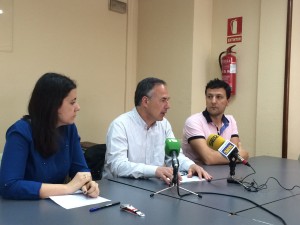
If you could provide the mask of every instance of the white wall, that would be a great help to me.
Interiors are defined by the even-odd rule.
[[[221,78],[221,75],[218,60],[219,54],[230,46],[235,44],[236,46],[232,49],[237,52],[237,62],[236,95],[231,97],[230,103],[225,113],[234,115],[238,125],[239,133],[243,147],[249,151],[250,155],[255,155],[256,131],[256,111],[257,89],[257,67],[258,67],[259,35],[260,0],[247,0],[245,1],[229,0],[225,2],[221,0],[213,0],[213,19],[212,50],[212,72],[210,75],[210,79],[217,77]],[[227,19],[237,17],[242,17],[243,21],[242,26],[242,42],[227,44]]]
[[[258,81],[257,86],[257,101],[256,112],[257,116],[256,125],[256,155],[269,155],[281,157],[282,153],[283,106],[284,80],[285,56],[286,25],[287,11],[287,1],[277,0],[261,0],[260,30],[259,49]]]
[[[108,0],[63,0],[29,0],[25,1],[15,0],[13,6],[13,23],[12,51],[0,51],[0,99],[1,105],[0,130],[0,146],[2,151],[5,140],[5,131],[14,122],[27,112],[26,108],[33,86],[41,74],[50,71],[65,73],[78,81],[78,99],[82,109],[76,122],[83,140],[98,142],[104,142],[108,124],[118,115],[132,108],[136,81],[151,75],[160,77],[168,81],[172,107],[167,116],[171,122],[177,137],[181,137],[183,123],[190,114],[203,110],[205,106],[204,95],[204,87],[207,81],[219,74],[219,69],[217,59],[220,52],[226,49],[226,22],[229,17],[243,16],[243,42],[236,47],[238,60],[237,94],[233,99],[227,111],[236,117],[244,146],[254,155],[265,154],[278,156],[281,150],[282,104],[282,65],[275,60],[274,56],[280,55],[283,50],[281,37],[286,33],[281,26],[285,23],[286,2],[281,0],[229,0],[225,2],[221,0],[191,0],[187,1],[175,0],[128,0],[128,14],[119,14],[108,10]],[[299,81],[299,32],[299,1],[294,1],[290,105],[288,158],[297,158],[299,151],[296,134],[300,123],[298,114],[299,110],[299,92],[297,88]],[[272,52],[271,58],[266,54]]]
[[[237,121],[243,146],[250,152],[250,155],[266,155],[281,156],[282,141],[283,88],[285,48],[286,10],[287,2],[280,0],[247,0],[241,1],[233,0],[229,0],[225,3],[221,0],[214,0],[213,18],[213,39],[212,54],[213,58],[217,59],[219,53],[231,45],[226,43],[227,28],[226,23],[228,18],[243,16],[243,22],[242,42],[236,44],[235,49],[237,53],[237,88],[236,95],[232,97],[227,113],[233,114]],[[213,64],[212,74],[219,74],[219,66],[217,60]]]
[[[300,57],[300,1],[293,1],[293,11],[292,34],[291,58],[290,77],[290,91],[289,98],[290,96],[289,109],[289,121],[288,126],[289,124],[288,137],[288,158],[297,159],[300,153],[300,149],[298,140],[299,136],[298,130],[300,126],[300,118],[299,114],[300,110],[300,99],[299,101],[300,93],[299,89],[300,79],[300,65],[299,61]]]
[[[108,125],[114,118],[125,110],[125,94],[130,95],[130,90],[125,90],[126,81],[132,83],[130,77],[126,79],[126,57],[128,53],[126,49],[128,39],[127,34],[127,14],[120,14],[108,10],[108,1],[104,0],[46,0],[42,1],[38,0],[15,0],[13,6],[13,50],[9,52],[0,52],[0,99],[1,105],[0,128],[0,151],[2,151],[5,140],[5,132],[10,125],[27,113],[27,105],[33,87],[37,79],[44,73],[50,71],[63,73],[78,81],[78,101],[81,107],[76,123],[83,141],[104,142]]]
[[[206,103],[205,98],[205,88],[206,84],[209,79],[211,72],[211,66],[210,68],[211,60],[212,37],[213,21],[213,11],[212,9],[213,5],[213,1],[209,0],[198,0],[194,2],[194,19],[193,42],[193,55],[192,72],[191,95],[191,114],[193,114],[203,110]],[[190,115],[186,115],[186,119],[187,117]]]
[[[138,55],[138,79],[152,74],[163,78],[168,82],[173,106],[168,115],[173,127],[176,136],[181,137],[183,123],[190,114],[203,110],[205,106],[204,88],[208,80],[220,76],[218,61],[219,54],[232,44],[227,44],[227,18],[243,16],[243,42],[236,43],[238,65],[237,80],[237,94],[233,96],[226,113],[234,115],[238,123],[240,136],[244,147],[249,151],[251,156],[263,154],[277,156],[281,155],[282,118],[283,96],[284,58],[285,38],[286,2],[281,0],[246,0],[242,1],[236,0],[221,0],[207,1],[203,0],[187,1],[154,1],[141,0],[139,4]],[[193,14],[193,27],[190,27],[190,14]],[[183,80],[181,74],[185,74]],[[189,53],[192,52],[192,59]]]
[[[138,35],[137,75],[137,80],[139,81],[146,77],[152,76],[160,78],[164,80],[168,83],[168,88],[171,99],[171,108],[166,117],[170,120],[176,137],[181,138],[183,125],[184,121],[191,112],[191,91],[190,93],[192,79],[193,45],[193,33],[194,5],[194,1],[170,0],[139,0]]]
[[[127,5],[128,9],[127,18],[127,34],[126,57],[126,64],[125,87],[125,99],[124,97],[125,105],[125,111],[127,111],[131,110],[134,106],[134,94],[136,86],[136,82],[137,58],[137,37],[138,31],[137,33],[138,25],[138,1],[136,0],[127,0],[128,4]]]

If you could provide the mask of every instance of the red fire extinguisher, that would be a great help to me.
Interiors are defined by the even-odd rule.
[[[219,56],[219,63],[222,75],[222,80],[229,84],[229,85],[231,88],[231,94],[234,95],[236,94],[236,56],[232,54],[237,52],[233,52],[232,49],[235,45],[232,46],[228,47],[226,51],[221,52]],[[227,54],[223,56],[223,57],[221,56],[225,53]]]

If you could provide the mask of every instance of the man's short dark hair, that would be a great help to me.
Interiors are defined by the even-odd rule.
[[[224,81],[217,78],[214,79],[209,81],[206,86],[205,91],[205,96],[207,93],[207,89],[211,89],[224,88],[225,92],[226,90],[226,95],[227,99],[229,99],[231,95],[231,87]]]
[[[139,106],[143,97],[146,96],[150,97],[149,94],[149,92],[153,89],[155,85],[159,84],[166,85],[166,82],[160,79],[152,77],[149,77],[144,79],[139,82],[136,88],[135,95],[135,100],[134,98],[135,104],[135,106]]]

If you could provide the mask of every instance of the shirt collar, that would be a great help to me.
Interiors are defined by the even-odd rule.
[[[202,113],[203,113],[203,115],[205,118],[207,122],[207,123],[211,123],[212,121],[211,117],[210,116],[208,111],[207,110],[206,108]],[[229,121],[223,113],[222,118],[222,123],[227,124],[229,124]]]
[[[218,133],[220,136],[229,125],[229,121],[223,113],[222,118],[222,126],[220,130],[219,131],[217,127]],[[207,110],[206,108],[204,112],[203,110],[203,115],[207,121],[207,123],[212,123],[213,125],[213,123],[208,111]]]
[[[146,123],[140,115],[137,110],[135,106],[132,111],[133,111],[134,115],[134,116],[137,120],[138,124],[139,124],[145,128],[145,129],[149,129],[147,124]],[[149,128],[156,126],[157,124],[157,122],[156,122]]]

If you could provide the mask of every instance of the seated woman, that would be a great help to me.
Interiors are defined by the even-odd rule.
[[[55,195],[71,194],[81,189],[86,196],[97,197],[100,193],[98,185],[92,178],[84,158],[80,143],[80,139],[74,122],[77,112],[81,109],[77,101],[76,85],[75,82],[66,76],[54,73],[45,73],[37,82],[33,90],[28,107],[28,115],[26,115],[15,123],[7,130],[6,137],[6,143],[4,148],[0,172],[0,194],[3,198],[18,199],[40,199]],[[70,181],[65,184],[65,177],[70,177]]]

